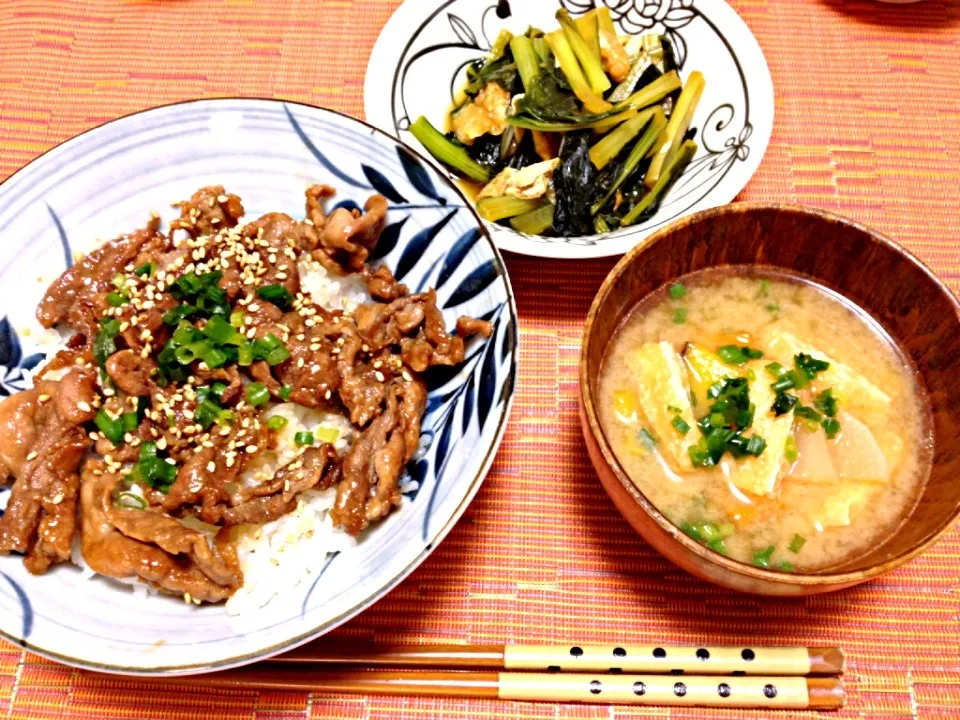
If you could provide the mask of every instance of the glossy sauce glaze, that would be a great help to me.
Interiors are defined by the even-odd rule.
[[[601,374],[598,409],[603,430],[626,474],[668,518],[702,543],[737,560],[783,572],[809,572],[836,566],[883,542],[910,511],[929,473],[932,444],[926,399],[907,361],[870,318],[838,296],[806,280],[756,269],[731,271],[720,269],[691,274],[642,303],[628,317],[608,347]],[[729,394],[716,395],[729,382],[730,393],[747,386],[754,418],[743,432],[743,448],[752,435],[762,436],[767,446],[758,454],[735,457],[730,449],[712,465],[705,458],[706,431],[700,427],[704,417],[723,419],[709,408]],[[796,406],[778,417],[772,409],[780,397],[771,385],[804,372],[796,359],[802,351],[816,363],[829,358],[831,368],[812,373],[805,386],[780,390],[796,399]]]

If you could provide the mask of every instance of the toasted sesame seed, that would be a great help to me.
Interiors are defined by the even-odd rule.
[[[52,500],[52,504],[57,505],[59,505],[64,499],[64,494],[62,493],[58,493]]]
[[[402,375],[403,379],[408,382],[412,382],[412,376],[405,369],[402,373]]]
[[[91,406],[88,402],[84,401],[79,401],[77,404],[77,408],[84,412],[91,412],[92,410]]]
[[[252,454],[257,453],[259,449],[258,446],[254,445],[251,444],[246,446],[245,450],[248,454]]]
[[[38,455],[37,451],[32,451],[26,456],[26,460],[29,461],[35,459]]]
[[[44,403],[50,400],[50,395],[48,394],[40,394],[38,397],[38,402],[43,403]]]
[[[376,379],[381,383],[385,381],[385,377],[383,373],[379,371],[376,371],[375,374]]]
[[[184,596],[184,601],[188,604],[192,603],[192,598],[190,592],[185,592],[183,598]]]
[[[216,202],[224,203],[228,202],[228,196],[224,194],[222,194],[217,196],[216,200],[218,201]]]
[[[213,461],[209,461],[206,467],[208,472],[214,472],[216,469],[216,463]]]
[[[226,458],[226,467],[228,468],[232,467],[235,463],[235,458],[231,456]]]

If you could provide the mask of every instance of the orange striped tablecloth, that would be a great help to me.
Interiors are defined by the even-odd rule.
[[[734,594],[697,581],[664,561],[621,520],[599,486],[582,445],[576,410],[576,370],[583,316],[611,261],[564,263],[507,257],[520,311],[522,352],[517,401],[502,449],[487,481],[462,521],[426,563],[388,597],[336,633],[339,637],[399,642],[546,642],[567,638],[640,643],[842,644],[850,655],[849,706],[838,715],[853,718],[960,718],[960,530],[956,529],[920,559],[880,581],[850,591],[804,600],[767,600]],[[732,0],[766,52],[777,92],[776,126],[766,158],[742,199],[798,202],[841,212],[886,232],[918,254],[957,291],[960,279],[960,2],[933,0],[902,8],[864,0]],[[239,95],[292,99],[362,115],[362,81],[370,48],[398,0],[0,0],[0,177],[5,177],[50,147],[96,124],[136,110],[187,98]],[[330,718],[715,718],[758,717],[752,712],[561,706],[453,700],[310,696],[304,693],[190,690],[171,681],[161,689],[148,689],[129,679],[99,679],[0,644],[0,718],[176,718],[184,720]]]

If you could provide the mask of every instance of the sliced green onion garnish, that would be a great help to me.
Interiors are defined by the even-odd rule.
[[[791,552],[795,553],[799,553],[802,548],[806,542],[806,538],[798,534],[794,534],[794,535],[790,542],[788,547]]]
[[[682,435],[686,435],[691,429],[690,425],[681,417],[678,415],[673,418],[671,423],[674,428]]]
[[[254,349],[253,344],[249,343],[240,346],[238,349],[238,359],[237,361],[240,366],[248,366],[252,364],[254,359]]]
[[[804,353],[796,354],[794,359],[796,368],[804,373],[811,380],[815,378],[817,374],[826,370],[830,367],[829,363],[825,361],[817,359]]]
[[[261,287],[257,291],[258,296],[282,309],[288,308],[292,303],[293,297],[289,291],[281,284],[273,284]]]
[[[284,401],[288,401],[293,390],[292,386],[288,385],[283,385],[278,394],[280,398]]]
[[[763,568],[768,568],[770,563],[770,559],[775,551],[775,546],[770,546],[767,548],[758,552],[753,555],[753,564],[758,567]]]
[[[213,369],[221,367],[228,361],[228,356],[224,349],[216,348],[209,348],[204,354],[201,359],[210,369]]]
[[[682,299],[686,294],[686,288],[684,284],[680,283],[676,283],[671,285],[669,289],[669,293],[671,297],[676,300]]]
[[[840,431],[841,427],[839,421],[834,418],[825,418],[821,424],[825,432],[828,439],[834,439]]]
[[[761,351],[745,346],[726,345],[719,348],[717,354],[724,363],[731,365],[742,365],[750,360],[760,358],[764,355]]]
[[[281,346],[276,348],[268,353],[265,359],[270,366],[274,366],[279,364],[290,358],[290,352],[285,346]]]
[[[794,571],[794,565],[788,561],[783,561],[778,562],[777,567],[778,570],[789,573]]]
[[[795,407],[794,412],[795,416],[815,422],[819,423],[822,417],[817,411],[810,407],[799,404]]]
[[[678,308],[674,311],[673,318],[673,323],[677,325],[682,325],[687,321],[688,315],[688,310],[685,308]]]
[[[127,277],[122,274],[116,274],[112,280],[111,283],[117,290],[125,292],[127,287]]]
[[[134,274],[138,276],[145,276],[152,277],[155,270],[155,266],[151,262],[146,262],[138,267],[134,270]]]
[[[780,363],[774,362],[766,365],[765,369],[774,379],[778,379],[784,375],[787,372]]]
[[[641,428],[637,434],[638,439],[642,442],[647,449],[651,450],[655,449],[657,442],[656,438],[645,428]]]
[[[130,509],[143,510],[147,508],[147,504],[145,499],[139,495],[129,492],[121,492],[118,496],[114,504],[118,507],[126,509]]]
[[[837,410],[837,400],[833,395],[832,389],[828,388],[819,394],[814,401],[814,407],[825,415],[832,418],[836,416]]]
[[[204,429],[208,429],[212,424],[218,420],[223,409],[215,403],[208,399],[205,399],[197,405],[194,414],[194,421]]]
[[[241,328],[244,324],[244,315],[243,311],[237,310],[230,313],[229,319],[230,325],[236,328]]]
[[[296,445],[303,446],[312,446],[314,443],[314,433],[307,431],[300,431],[295,434],[294,440]]]
[[[121,307],[129,302],[129,298],[121,293],[113,291],[106,296],[106,300],[109,305],[113,307]]]
[[[122,420],[119,418],[111,418],[102,407],[97,413],[94,419],[95,424],[108,440],[110,440],[114,445],[119,446],[123,441],[124,429]]]
[[[121,419],[124,432],[132,433],[136,431],[139,424],[139,421],[137,412],[128,412],[123,414]]]
[[[226,320],[221,316],[217,315],[210,318],[203,330],[203,334],[219,345],[230,344],[228,345],[241,346],[245,341],[244,336]]]
[[[288,423],[288,419],[280,415],[273,415],[267,422],[267,427],[271,430],[277,431],[283,429]]]
[[[270,392],[263,383],[255,382],[248,385],[246,389],[246,399],[251,406],[257,407],[267,403],[270,397]]]

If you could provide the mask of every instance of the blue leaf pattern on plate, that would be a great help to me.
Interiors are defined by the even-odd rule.
[[[339,555],[339,551],[330,553],[321,569],[313,581],[304,598],[301,608],[301,617],[305,616],[307,609],[308,602],[317,584],[328,569],[335,558]]]
[[[452,219],[456,214],[458,210],[453,210],[434,225],[420,231],[410,240],[401,256],[394,273],[397,280],[402,280],[413,268],[425,253],[434,239]]]
[[[468,430],[470,423],[473,418],[473,410],[475,399],[475,391],[472,376],[465,384],[465,389],[463,401],[462,420],[462,433],[466,434]]]
[[[373,261],[381,259],[390,253],[396,246],[404,225],[409,219],[409,215],[404,217],[400,220],[387,226],[382,233],[378,242],[370,256],[370,260]]]
[[[492,406],[497,384],[495,343],[491,342],[485,347],[483,365],[479,377],[478,412],[479,423],[481,427],[485,424]]]
[[[295,118],[287,105],[284,105],[284,110],[291,126],[299,138],[310,152],[325,169],[340,180],[354,187],[365,189],[370,189],[369,185],[360,182],[338,169],[314,143],[304,131],[301,126]]]
[[[460,284],[443,306],[444,309],[451,308],[469,301],[481,293],[497,279],[497,271],[492,261],[487,261],[472,271]]]
[[[406,198],[401,195],[387,178],[377,170],[365,164],[360,166],[364,174],[375,190],[392,202],[397,203],[406,203]]]
[[[73,255],[67,234],[58,215],[48,203],[45,203],[46,207],[57,230],[62,252],[64,257],[65,267],[70,268],[73,263]]]
[[[13,329],[7,317],[3,317],[0,321],[0,365],[9,368],[19,366],[22,356],[22,351],[18,336]]]
[[[441,288],[460,265],[470,250],[475,245],[481,234],[479,229],[473,228],[462,235],[453,246],[447,254],[440,272],[436,280],[435,286],[437,289]]]
[[[422,195],[435,200],[442,206],[447,204],[447,200],[437,193],[429,174],[419,160],[412,155],[404,148],[398,145],[397,153],[405,173],[412,186],[418,190]]]
[[[22,621],[21,628],[21,641],[25,641],[31,635],[34,621],[34,616],[31,603],[28,597],[20,585],[5,573],[0,572],[0,574],[9,585],[14,595],[20,604]]]

